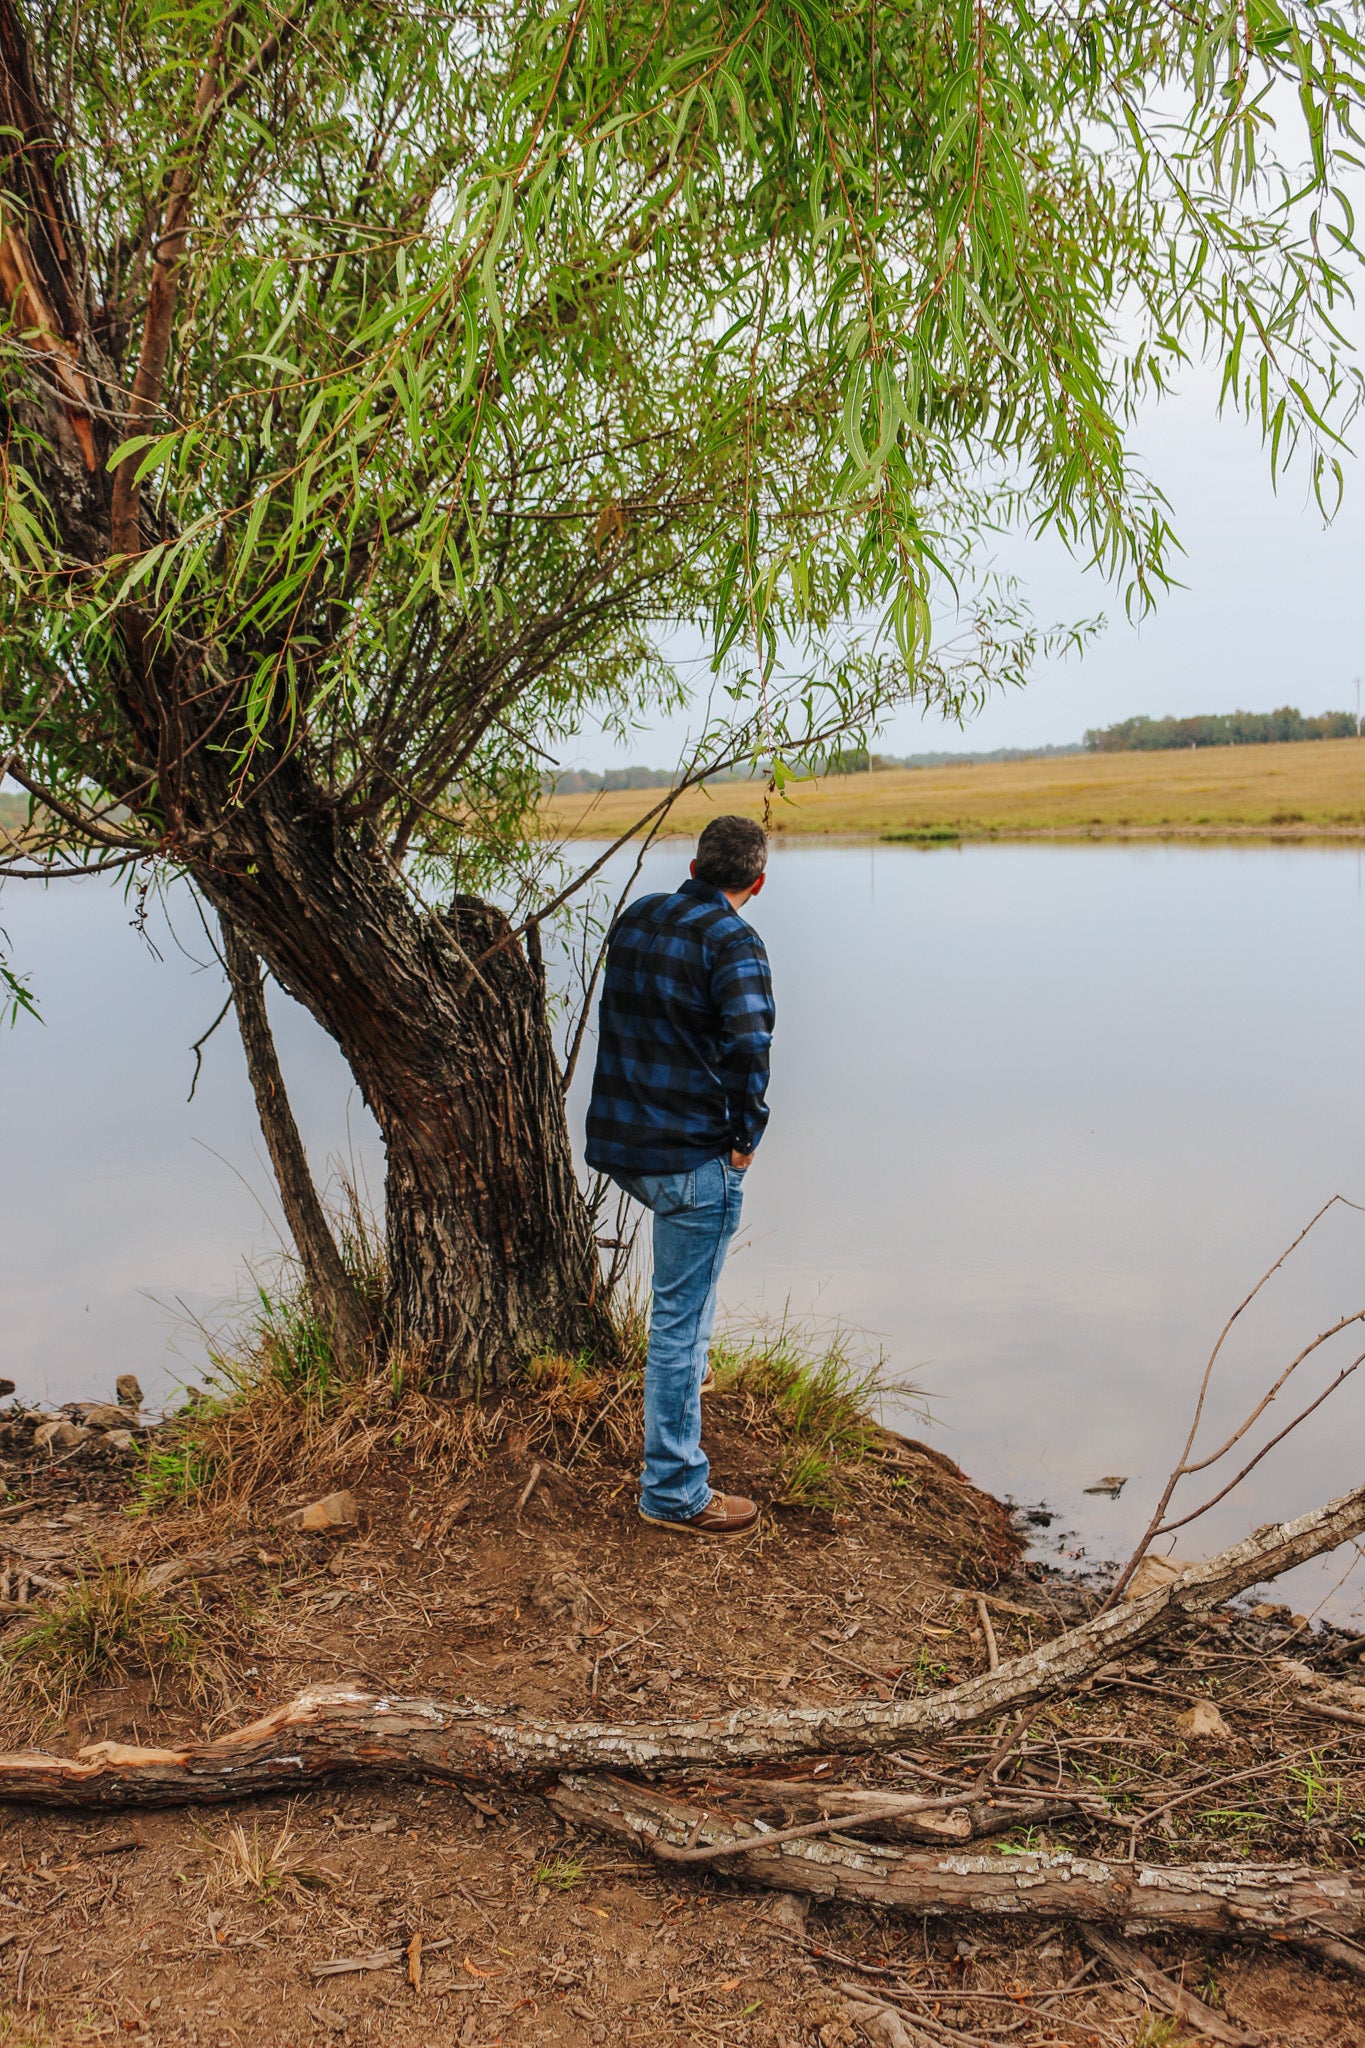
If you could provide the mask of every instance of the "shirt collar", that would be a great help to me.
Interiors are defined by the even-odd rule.
[[[726,893],[716,885],[709,884],[698,878],[689,876],[682,883],[677,893],[687,896],[711,901],[724,905],[728,910],[733,908]]]

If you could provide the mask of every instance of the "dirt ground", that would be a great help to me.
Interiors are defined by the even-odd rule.
[[[720,1875],[664,1872],[594,1837],[571,1834],[535,1795],[484,1797],[439,1784],[339,1779],[290,1800],[107,1817],[0,1806],[0,2041],[6,2048],[107,2039],[267,2048],[356,2037],[424,2048],[701,2041],[767,2048],[851,2048],[867,2039],[844,1983],[887,1989],[914,2043],[1072,2042],[1081,2048],[1147,2048],[1196,2039],[1059,1926],[926,1922],[749,1891]],[[1085,1590],[1025,1563],[1009,1514],[934,1453],[893,1441],[895,1462],[862,1469],[839,1514],[770,1510],[751,1540],[706,1546],[640,1525],[624,1456],[561,1471],[514,1418],[497,1442],[456,1470],[377,1449],[353,1481],[361,1526],[308,1539],[287,1526],[298,1492],[262,1497],[231,1522],[126,1515],[127,1461],[50,1461],[15,1444],[3,1472],[15,1504],[0,1525],[0,1565],[31,1604],[0,1631],[0,1659],[63,1588],[162,1565],[169,1648],[150,1674],[121,1651],[68,1700],[42,1705],[11,1672],[5,1747],[44,1729],[43,1746],[71,1753],[92,1740],[159,1741],[236,1726],[309,1683],[347,1679],[385,1690],[478,1698],[538,1713],[620,1720],[706,1712],[732,1701],[814,1701],[932,1689],[984,1668],[980,1593],[1005,1657],[1083,1613]],[[1129,1816],[1182,1770],[1197,1792],[1157,1822],[1141,1853],[1180,1862],[1209,1852],[1346,1864],[1360,1861],[1365,1719],[1323,1719],[1272,1662],[1284,1645],[1342,1674],[1344,1645],[1264,1608],[1258,1620],[1220,1616],[1034,1715],[1019,1769],[1051,1769],[1054,1750],[1113,1794],[1122,1824],[1047,1836],[1111,1856],[1127,1849]],[[1282,2048],[1365,2048],[1365,1982],[1286,1945],[1186,1939],[1147,1950],[1212,2005]],[[708,1447],[721,1483],[770,1492],[775,1448],[741,1395],[716,1397],[708,1413]],[[866,1767],[837,1761],[835,1774],[888,1783],[914,1770],[965,1783],[995,1739],[986,1730]],[[1228,1740],[1193,1756],[1174,1720],[1194,1696],[1218,1699]]]

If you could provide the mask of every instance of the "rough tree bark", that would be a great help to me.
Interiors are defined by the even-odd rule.
[[[223,916],[338,1043],[377,1119],[388,1150],[389,1335],[420,1352],[455,1391],[503,1379],[539,1347],[610,1346],[590,1216],[574,1175],[540,972],[520,944],[508,943],[476,970],[469,963],[508,933],[500,912],[472,898],[424,911],[382,852],[341,821],[336,799],[310,777],[300,752],[302,727],[281,708],[244,763],[222,736],[234,729],[240,680],[258,667],[260,645],[206,647],[128,602],[97,653],[120,724],[98,772]],[[73,577],[162,539],[127,460],[110,477],[108,457],[128,431],[128,390],[138,421],[158,416],[184,250],[192,218],[197,157],[227,101],[221,33],[208,52],[189,133],[152,244],[157,253],[133,363],[111,362],[109,313],[92,305],[79,226],[64,183],[55,126],[37,89],[26,24],[14,0],[0,0],[0,309],[26,337],[28,366],[0,392],[0,436],[14,423]]]
[[[1365,1531],[1364,1487],[1291,1522],[1267,1527],[1147,1595],[1105,1613],[983,1676],[916,1700],[865,1700],[780,1711],[744,1706],[703,1720],[619,1725],[541,1720],[464,1701],[376,1696],[344,1686],[306,1691],[251,1725],[216,1739],[163,1750],[97,1743],[74,1759],[36,1752],[0,1754],[0,1799],[90,1808],[174,1804],[248,1796],[304,1785],[346,1770],[442,1777],[473,1783],[545,1783],[564,1773],[637,1771],[648,1775],[749,1766],[807,1755],[887,1752],[911,1738],[969,1727],[1077,1684],[1122,1650]]]
[[[316,1311],[329,1332],[335,1352],[346,1363],[359,1359],[371,1334],[368,1314],[346,1269],[316,1188],[283,1081],[267,1010],[259,958],[229,918],[220,921],[223,955],[250,1079],[287,1223],[303,1266]]]
[[[1355,1873],[1236,1863],[1167,1867],[1049,1852],[1018,1852],[1005,1856],[962,1851],[909,1852],[878,1843],[815,1839],[756,1849],[757,1832],[705,1807],[612,1777],[569,1774],[544,1794],[557,1813],[572,1824],[608,1833],[658,1857],[660,1848],[733,1841],[736,1852],[718,1867],[765,1887],[822,1897],[855,1900],[913,1914],[1070,1919],[1131,1928],[1207,1932],[1312,1930],[1331,1936],[1353,1936],[1365,1925],[1365,1882]]]
[[[612,1345],[590,1215],[575,1176],[541,973],[497,908],[459,896],[444,911],[420,909],[385,859],[363,855],[288,761],[250,803],[217,816],[197,878],[219,914],[242,930],[284,988],[304,1004],[338,1043],[385,1138],[390,1336],[435,1360],[453,1389],[497,1383],[538,1348]]]

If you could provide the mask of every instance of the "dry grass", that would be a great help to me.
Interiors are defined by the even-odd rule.
[[[619,1290],[617,1356],[609,1361],[548,1351],[530,1361],[520,1382],[483,1398],[454,1398],[427,1383],[411,1357],[398,1351],[357,1371],[341,1372],[302,1294],[261,1294],[240,1356],[221,1346],[213,1356],[213,1397],[196,1399],[160,1431],[148,1453],[137,1503],[146,1525],[135,1547],[146,1555],[149,1541],[182,1545],[212,1523],[251,1518],[264,1502],[352,1485],[375,1460],[397,1456],[418,1473],[433,1468],[453,1477],[514,1435],[519,1452],[547,1457],[563,1469],[629,1462],[638,1454],[648,1316],[640,1292]],[[870,1416],[888,1387],[880,1360],[858,1363],[841,1332],[819,1337],[785,1322],[750,1335],[721,1338],[713,1349],[718,1393],[743,1400],[746,1425],[764,1434],[777,1456],[776,1500],[786,1507],[828,1510],[844,1497],[843,1475],[861,1460],[877,1432]]]
[[[428,1386],[418,1360],[400,1348],[367,1359],[359,1369],[338,1362],[300,1276],[286,1265],[270,1287],[257,1281],[255,1302],[247,1321],[210,1342],[209,1394],[195,1393],[149,1448],[137,1504],[144,1515],[182,1515],[171,1524],[178,1539],[204,1514],[236,1514],[280,1486],[326,1488],[352,1481],[378,1453],[403,1451],[421,1471],[436,1461],[459,1466],[500,1435],[504,1421],[500,1405],[452,1400]],[[366,1306],[377,1322],[386,1286],[382,1231],[353,1186],[347,1184],[337,1228],[344,1261]]]
[[[178,1507],[191,1515],[212,1511],[241,1512],[281,1487],[324,1490],[353,1481],[379,1454],[404,1453],[420,1471],[437,1462],[454,1469],[501,1436],[507,1421],[505,1405],[451,1399],[428,1390],[409,1358],[398,1352],[351,1375],[322,1371],[296,1370],[298,1353],[283,1370],[279,1351],[270,1344],[237,1361],[217,1360],[218,1397],[189,1407],[159,1433],[142,1476],[140,1506],[145,1514]]]
[[[302,1854],[289,1821],[269,1840],[262,1834],[258,1821],[252,1821],[250,1832],[242,1822],[233,1822],[218,1841],[205,1834],[205,1860],[200,1886],[203,1898],[211,1905],[220,1905],[245,1897],[261,1904],[280,1898],[304,1899],[308,1891],[326,1883],[326,1876]]]
[[[788,800],[774,804],[773,829],[786,836],[829,835],[907,837],[922,843],[1003,836],[1082,837],[1156,834],[1213,838],[1248,833],[1272,837],[1365,836],[1365,740],[1348,739],[1170,752],[1089,755],[918,770],[888,770],[792,785]],[[569,838],[612,838],[650,808],[659,791],[627,791],[555,798],[544,806],[546,827]],[[678,802],[670,820],[675,831],[691,835],[720,810],[762,816],[764,785],[735,783],[690,793]]]
[[[60,2048],[59,2036],[51,2032],[39,2014],[7,2012],[0,2009],[0,2048]]]

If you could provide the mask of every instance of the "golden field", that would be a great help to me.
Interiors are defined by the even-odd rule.
[[[1365,837],[1365,740],[1346,739],[1166,752],[1104,754],[914,770],[881,770],[795,785],[771,808],[773,829],[787,835],[1018,837],[1186,836],[1191,837]],[[545,802],[544,821],[556,836],[614,838],[653,808],[665,791],[635,790],[558,797]],[[691,835],[720,810],[761,816],[765,791],[760,783],[728,783],[689,793],[675,805],[666,829]]]

